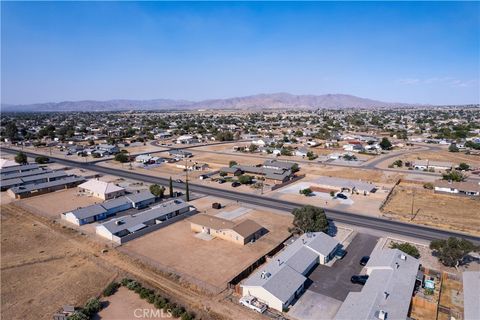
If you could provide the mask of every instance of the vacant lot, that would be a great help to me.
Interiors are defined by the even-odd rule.
[[[26,209],[29,211],[36,213],[49,218],[59,218],[61,213],[67,212],[80,207],[85,207],[97,203],[103,203],[101,199],[78,193],[78,188],[72,188],[33,197],[20,200],[15,204]]]
[[[114,295],[102,299],[102,304],[107,305],[97,315],[92,318],[95,320],[129,320],[139,318],[170,319],[167,313],[156,309],[153,305],[142,299],[134,292],[122,286],[118,290]],[[143,310],[147,310],[145,315],[150,315],[151,317],[147,316],[143,317]]]
[[[391,198],[384,208],[384,215],[395,219],[438,227],[445,229],[450,229],[480,235],[480,199],[476,199],[458,196],[453,196],[433,193],[433,191],[399,185],[394,190]],[[412,200],[413,202],[413,215],[412,212]]]
[[[181,221],[132,241],[121,247],[122,251],[145,260],[163,271],[173,273],[202,289],[210,291],[219,291],[225,288],[228,282],[251,264],[274,248],[289,236],[288,228],[291,224],[292,216],[252,210],[238,219],[242,220],[246,218],[252,219],[267,229],[268,233],[254,243],[243,246],[219,239],[215,239],[208,241],[198,239],[190,229],[190,223],[186,221]]]
[[[2,235],[1,246],[1,284],[2,288],[1,319],[51,319],[53,313],[63,305],[69,304],[78,305],[82,304],[91,296],[98,295],[115,274],[104,266],[98,264],[71,244],[69,239],[55,232],[46,226],[31,219],[20,210],[11,204],[1,208],[1,231]]]

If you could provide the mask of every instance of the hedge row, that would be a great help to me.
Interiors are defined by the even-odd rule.
[[[162,309],[166,312],[170,312],[174,318],[181,318],[181,320],[191,320],[195,319],[195,315],[187,311],[184,307],[177,304],[171,302],[166,298],[158,294],[153,290],[144,287],[138,282],[132,279],[124,278],[121,282],[121,284],[130,290],[134,291],[143,299],[154,305],[158,309]]]

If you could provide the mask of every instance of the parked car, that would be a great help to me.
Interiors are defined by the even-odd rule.
[[[360,265],[365,266],[369,260],[371,258],[368,256],[363,256],[360,261]]]
[[[226,182],[227,181],[223,179],[219,179],[218,182],[220,184],[222,184]]]
[[[335,256],[339,259],[340,259],[340,260],[344,258],[347,253],[347,251],[343,249],[340,248],[335,252]]]
[[[351,282],[355,284],[365,285],[366,282],[369,277],[368,275],[355,275],[351,277]]]
[[[232,183],[231,186],[233,187],[237,187],[241,185],[242,184],[236,181]]]
[[[183,183],[184,182],[180,179],[176,179],[175,182],[179,183]]]
[[[343,199],[347,199],[349,198],[345,195],[341,193],[339,193],[335,196],[338,198]]]
[[[246,296],[244,297],[243,297],[239,300],[240,304],[241,304],[255,311],[260,313],[264,313],[267,309],[267,305],[261,302],[256,298],[252,296]]]
[[[221,209],[221,204],[216,202],[214,203],[212,203],[212,208],[215,209]]]

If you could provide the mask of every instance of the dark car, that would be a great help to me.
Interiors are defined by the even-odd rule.
[[[343,249],[338,249],[335,254],[335,256],[339,259],[343,259],[347,253],[347,251]]]
[[[338,198],[344,199],[348,199],[349,198],[345,195],[341,193],[339,193],[335,196]]]
[[[234,181],[236,182],[234,182],[230,185],[233,187],[237,187],[241,185],[241,183]]]
[[[371,258],[368,256],[363,256],[360,261],[360,265],[365,266],[369,260]]]
[[[179,183],[183,183],[184,182],[180,179],[176,179],[175,182]]]
[[[368,275],[355,275],[351,277],[351,282],[355,284],[365,285],[366,282],[369,277]]]
[[[227,181],[223,179],[219,179],[218,182],[220,184],[222,184],[226,182]]]

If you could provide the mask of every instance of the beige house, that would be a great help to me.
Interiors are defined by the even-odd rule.
[[[105,200],[113,199],[117,197],[125,195],[125,189],[114,184],[115,183],[106,182],[95,179],[91,179],[86,182],[81,184],[78,186],[80,191],[88,193],[95,197]]]
[[[205,214],[197,214],[189,219],[191,226],[191,230],[197,233],[205,233],[214,237],[233,242],[237,244],[244,245],[259,238],[267,232],[267,230],[254,221],[249,219],[243,221],[238,223],[225,219]]]

